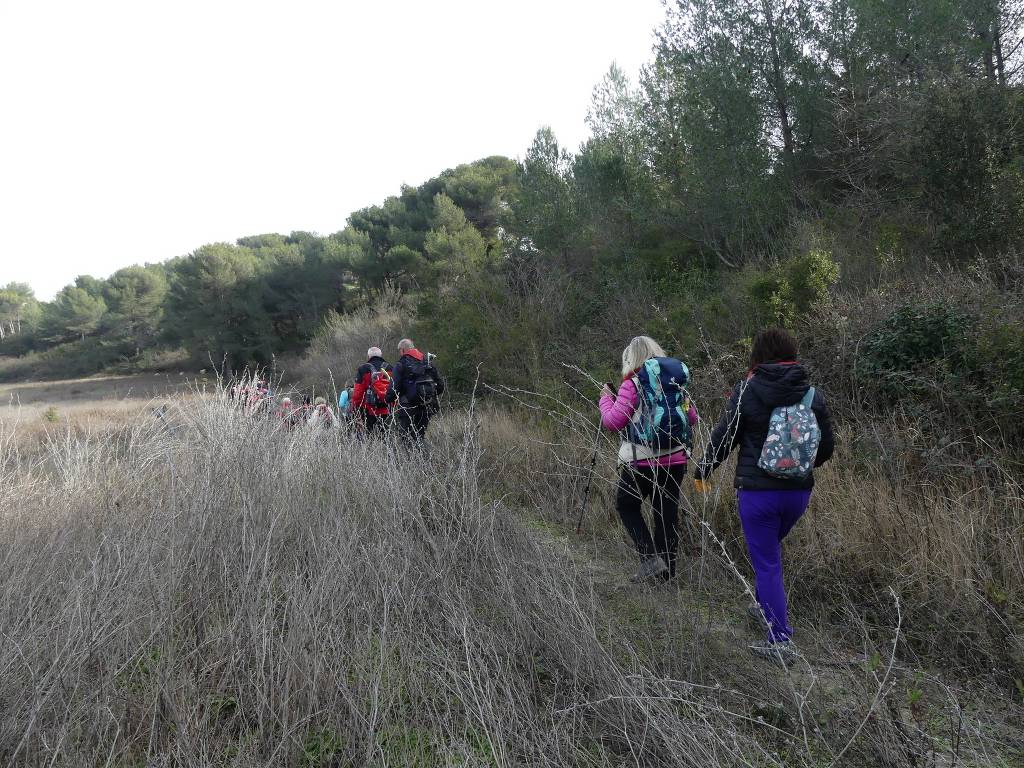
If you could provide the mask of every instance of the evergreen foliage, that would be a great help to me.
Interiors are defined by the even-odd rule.
[[[589,140],[573,150],[542,127],[520,161],[491,157],[444,171],[434,178],[353,213],[338,233],[261,234],[205,246],[167,263],[123,269],[106,279],[81,276],[49,302],[38,302],[27,286],[11,284],[0,290],[0,355],[41,354],[58,346],[90,351],[80,365],[140,364],[157,350],[184,348],[196,362],[224,361],[234,370],[305,351],[325,319],[377,304],[396,290],[410,298],[410,324],[446,361],[455,383],[469,387],[480,368],[540,389],[552,379],[550,360],[589,358],[591,344],[618,346],[623,330],[658,332],[684,346],[706,337],[731,345],[765,322],[799,325],[842,291],[855,293],[935,267],[955,270],[1015,252],[1024,234],[1024,117],[1022,5],[1018,0],[945,0],[923,3],[864,0],[676,0],[668,4],[651,60],[634,84],[615,64],[593,91]],[[1014,360],[1016,324],[985,324],[987,345]]]

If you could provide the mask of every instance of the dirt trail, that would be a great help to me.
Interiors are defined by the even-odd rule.
[[[669,585],[636,586],[628,581],[638,562],[619,528],[601,519],[580,537],[567,527],[547,521],[530,523],[556,548],[564,552],[583,573],[616,625],[665,677],[718,691],[724,706],[736,711],[738,716],[784,732],[828,766],[846,744],[837,742],[840,723],[848,733],[859,727],[876,731],[884,726],[897,737],[892,749],[902,753],[910,765],[1024,766],[1024,709],[987,679],[962,679],[901,657],[902,647],[893,656],[891,641],[887,651],[851,645],[848,628],[802,620],[798,607],[793,622],[803,659],[786,669],[751,655],[747,647],[763,635],[746,613],[749,601],[735,572],[721,555],[718,545],[706,539],[703,556],[681,556],[677,578]],[[749,566],[739,563],[741,574]]]

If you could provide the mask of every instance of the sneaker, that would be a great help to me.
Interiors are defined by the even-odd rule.
[[[638,570],[630,579],[632,583],[641,583],[661,577],[662,579],[669,571],[668,567],[660,556],[656,555],[649,555],[644,557]]]
[[[752,653],[763,658],[780,663],[785,666],[789,666],[798,659],[800,654],[795,645],[791,640],[772,641],[768,640],[749,646]]]

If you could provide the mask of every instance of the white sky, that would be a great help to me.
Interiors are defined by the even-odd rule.
[[[633,78],[650,56],[654,30],[663,15],[661,0],[334,0],[177,0],[158,3],[141,0],[0,0],[0,285],[15,280],[30,282],[40,298],[48,298],[80,273],[104,276],[125,265],[168,259],[206,243],[266,232],[339,231],[350,212],[398,193],[401,183],[418,184],[449,167],[497,153],[521,158],[540,125],[551,125],[562,144],[574,150],[588,135],[584,120],[593,88],[614,60]]]

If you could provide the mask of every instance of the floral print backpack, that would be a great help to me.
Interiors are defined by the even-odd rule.
[[[820,429],[812,407],[816,389],[811,387],[800,402],[791,406],[781,406],[774,409],[771,414],[768,431],[757,466],[768,474],[776,478],[800,480],[809,476],[812,472],[821,436]]]

